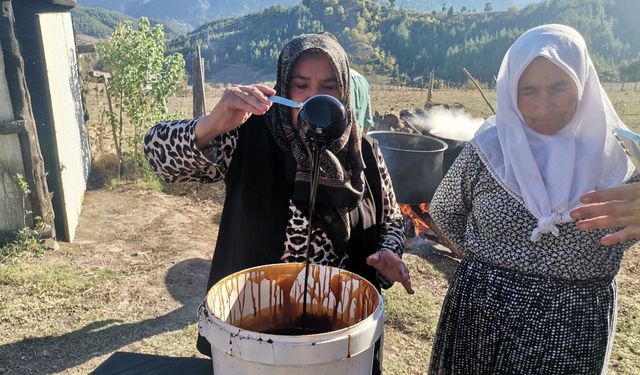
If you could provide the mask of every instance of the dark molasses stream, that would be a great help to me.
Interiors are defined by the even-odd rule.
[[[312,255],[311,248],[311,239],[313,230],[312,223],[312,218],[314,217],[316,192],[319,178],[319,157],[322,151],[318,145],[313,146],[313,156],[311,159],[311,167],[312,171],[310,188],[309,211],[309,220],[307,238],[307,250],[305,264],[304,289],[303,296],[303,309],[301,319],[301,330],[305,333],[307,326],[307,302],[308,288],[309,266]]]

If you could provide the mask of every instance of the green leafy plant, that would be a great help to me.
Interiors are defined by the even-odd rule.
[[[39,255],[43,253],[47,248],[42,239],[41,233],[49,228],[47,223],[54,221],[48,216],[53,215],[50,211],[45,213],[45,218],[38,216],[34,217],[35,224],[33,228],[27,225],[27,217],[33,213],[27,207],[27,203],[28,197],[31,192],[29,185],[23,175],[18,173],[15,178],[15,182],[21,194],[23,213],[23,228],[18,231],[15,239],[11,242],[0,248],[0,263],[4,263],[10,258],[27,254]],[[50,221],[45,219],[51,219]]]
[[[139,21],[137,28],[133,28],[130,23],[120,23],[109,39],[96,47],[102,62],[111,75],[106,85],[110,103],[109,118],[114,143],[118,157],[119,166],[123,164],[124,152],[123,145],[127,145],[129,161],[135,172],[144,163],[141,153],[141,145],[143,137],[149,126],[168,116],[167,100],[180,86],[184,78],[184,58],[178,53],[165,56],[165,44],[163,26],[159,24],[152,28],[148,19],[143,17]],[[128,120],[132,129],[124,129],[124,115]],[[120,167],[117,177],[121,177]]]

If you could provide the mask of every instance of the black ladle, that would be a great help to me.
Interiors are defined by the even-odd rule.
[[[328,95],[318,95],[310,98],[302,104],[298,117],[298,130],[304,142],[309,157],[311,174],[309,205],[309,221],[307,237],[307,254],[305,266],[305,289],[303,297],[302,329],[306,330],[306,313],[309,266],[312,253],[311,252],[312,221],[315,213],[315,202],[319,176],[319,157],[329,144],[338,139],[345,132],[347,125],[346,111],[344,105],[335,97]]]
[[[273,95],[268,98],[272,102],[300,110],[298,117],[299,130],[305,141],[322,146],[326,146],[333,141],[339,138],[346,129],[346,111],[344,106],[339,100],[332,96],[328,95],[319,95],[313,96],[301,103],[277,95]]]

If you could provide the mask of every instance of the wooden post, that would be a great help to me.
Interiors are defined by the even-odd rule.
[[[634,92],[636,92],[636,87],[637,89],[638,82],[636,81],[634,85]]]
[[[110,114],[109,117],[109,122],[112,132],[112,136],[116,150],[117,158],[118,162],[117,167],[117,176],[119,180],[122,176],[122,161],[121,140],[116,132],[115,124],[112,123],[111,114],[115,117],[115,113],[113,108],[112,99],[108,87],[109,83],[110,73],[92,70],[89,74],[103,84]]]
[[[428,92],[427,95],[427,104],[430,104],[432,101],[432,94],[434,82],[434,73],[433,69],[432,69],[429,74]]]
[[[486,97],[483,91],[478,83],[474,77],[468,72],[466,68],[463,68],[464,73],[467,75],[481,94],[486,103],[490,108],[494,115],[496,113],[493,107]]]
[[[55,239],[54,213],[45,173],[45,167],[40,145],[25,75],[25,66],[16,36],[14,26],[15,19],[13,13],[12,2],[3,0],[0,9],[0,41],[4,58],[5,73],[15,119],[22,122],[24,129],[19,136],[26,180],[31,191],[29,198],[33,217],[40,217],[51,228],[50,235]]]
[[[193,87],[193,117],[196,118],[203,116],[206,112],[205,94],[204,85],[204,60],[201,56],[200,46],[197,46],[196,56],[193,61],[192,67]]]

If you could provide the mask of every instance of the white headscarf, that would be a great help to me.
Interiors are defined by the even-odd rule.
[[[508,50],[501,65],[497,80],[497,114],[487,120],[473,141],[483,155],[490,170],[509,190],[522,200],[525,206],[538,221],[538,225],[532,232],[532,241],[537,241],[542,233],[560,234],[556,224],[571,222],[569,211],[579,205],[579,197],[590,190],[610,187],[621,183],[633,174],[634,168],[613,136],[612,130],[617,127],[624,127],[600,83],[583,38],[575,29],[562,25],[553,24],[536,27],[522,34]],[[562,69],[571,77],[577,86],[579,99],[575,115],[568,125],[554,135],[546,135],[535,132],[527,126],[517,104],[518,82],[523,72],[533,59],[540,56],[545,57]]]

